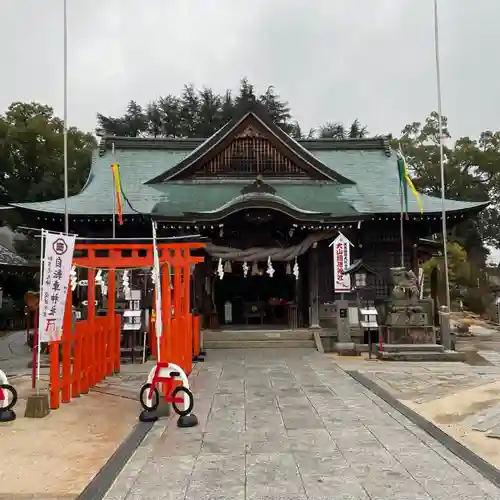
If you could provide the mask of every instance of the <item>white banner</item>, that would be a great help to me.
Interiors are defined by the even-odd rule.
[[[39,316],[39,322],[40,342],[57,341],[61,339],[65,309],[76,237],[72,235],[66,235],[51,233],[44,233],[45,240],[43,260],[41,262],[42,268],[41,272],[42,276],[40,295]]]
[[[351,282],[350,275],[342,273],[350,266],[350,249],[351,243],[341,232],[331,245],[333,248],[334,272],[334,289],[335,293],[343,293],[351,291]]]
[[[157,243],[157,224],[154,220],[152,223],[153,247],[153,273],[155,277],[155,310],[156,314],[155,323],[155,330],[157,338],[161,337],[163,325],[162,324],[162,302],[161,297],[162,293],[161,288],[161,277],[160,266]],[[159,350],[158,355],[159,357]]]

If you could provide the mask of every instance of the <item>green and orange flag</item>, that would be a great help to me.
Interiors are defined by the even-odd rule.
[[[402,196],[406,213],[408,214],[408,187],[410,188],[419,207],[421,215],[423,212],[423,206],[421,201],[420,196],[413,183],[409,175],[407,163],[405,158],[403,155],[401,149],[397,153],[398,158],[397,163],[399,180],[402,192]]]

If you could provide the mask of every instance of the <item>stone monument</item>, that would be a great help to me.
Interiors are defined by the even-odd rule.
[[[419,303],[419,295],[418,280],[414,272],[401,267],[390,268],[393,284],[393,289],[389,300],[388,311],[386,318],[386,326],[390,327],[392,334],[391,343],[427,343],[426,328],[430,327],[428,315]]]

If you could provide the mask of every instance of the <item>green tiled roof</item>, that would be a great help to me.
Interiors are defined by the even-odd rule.
[[[157,146],[121,147],[118,140],[114,158],[107,148],[102,155],[96,150],[89,179],[82,192],[68,199],[68,213],[75,215],[111,215],[113,210],[113,195],[111,163],[119,162],[123,189],[133,209],[124,201],[124,214],[134,214],[134,210],[143,213],[154,213],[166,216],[178,217],[187,212],[216,211],[240,196],[242,187],[249,182],[225,181],[174,181],[156,184],[145,183],[174,167],[199,145],[191,139],[188,146],[183,141],[168,141],[169,146],[160,146],[160,139]],[[324,181],[270,181],[276,192],[276,201],[305,213],[312,212],[329,213],[333,217],[344,217],[357,214],[396,214],[400,212],[397,166],[397,158],[394,152],[388,157],[382,147],[373,148],[374,140],[368,141],[365,150],[361,139],[355,148],[348,140],[342,147],[342,141],[308,141],[301,142],[320,162],[333,171],[355,182],[355,184],[346,184]],[[49,213],[64,213],[64,199],[43,202],[13,204],[17,207]],[[457,211],[484,207],[487,203],[475,203],[446,200],[446,211]],[[422,195],[421,200],[426,213],[437,213],[441,212],[441,199]],[[409,208],[411,213],[419,213],[418,204],[409,196]],[[148,144],[154,144],[154,140],[148,138]],[[141,139],[133,139],[138,144]]]
[[[209,215],[243,202],[248,201],[272,202],[282,205],[284,209],[300,212],[306,216],[312,217],[323,214],[333,214],[337,217],[345,217],[358,215],[358,211],[351,204],[352,198],[347,191],[351,187],[330,183],[324,183],[310,184],[289,182],[285,184],[276,182],[269,184],[276,190],[275,194],[261,193],[251,193],[242,195],[241,190],[248,183],[235,182],[213,183],[209,184],[203,183],[169,182],[162,186],[167,201],[160,202],[153,209],[154,214],[177,217],[189,212]]]

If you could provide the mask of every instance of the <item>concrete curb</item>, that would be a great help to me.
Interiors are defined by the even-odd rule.
[[[485,478],[500,488],[500,471],[495,467],[486,461],[443,431],[438,427],[399,401],[386,390],[358,371],[346,371],[346,373],[359,383],[379,397],[396,410],[443,445],[459,458],[475,469]]]
[[[77,500],[102,500],[128,461],[152,428],[155,422],[142,422],[137,424],[124,441],[122,442],[114,453],[77,498]]]

